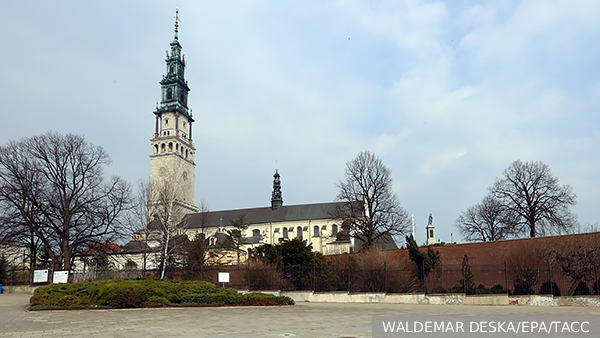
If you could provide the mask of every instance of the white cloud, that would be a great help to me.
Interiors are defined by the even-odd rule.
[[[393,171],[396,190],[402,202],[422,225],[432,211],[442,237],[453,231],[451,225],[460,212],[483,197],[489,184],[515,159],[544,161],[553,167],[560,180],[572,184],[585,208],[578,209],[582,221],[596,222],[600,214],[590,207],[597,196],[598,166],[600,88],[597,61],[600,56],[600,3],[547,1],[462,3],[417,1],[339,1],[334,4],[317,2],[299,4],[265,1],[244,3],[214,2],[150,3],[145,8],[113,2],[56,6],[45,3],[31,9],[17,3],[0,4],[0,28],[7,32],[19,25],[20,33],[0,36],[2,45],[11,47],[11,52],[0,55],[1,93],[5,94],[3,124],[10,126],[0,138],[2,142],[52,129],[85,134],[92,142],[106,146],[115,162],[109,171],[119,173],[133,181],[148,175],[148,136],[154,127],[152,111],[159,96],[159,80],[164,71],[164,52],[172,38],[174,6],[180,6],[181,25],[180,37],[188,63],[187,76],[191,88],[190,101],[196,120],[193,133],[197,149],[197,199],[204,196],[215,209],[268,205],[274,168],[281,167],[285,204],[327,201],[336,198],[335,182],[343,177],[344,164],[362,150],[374,151]]]

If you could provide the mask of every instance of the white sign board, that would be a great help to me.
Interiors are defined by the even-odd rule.
[[[218,282],[221,283],[229,283],[229,273],[227,272],[219,272],[218,275]]]
[[[48,282],[48,271],[47,269],[45,270],[34,270],[33,283],[44,283]]]
[[[67,271],[54,271],[53,279],[53,283],[68,283],[68,276],[69,272]]]

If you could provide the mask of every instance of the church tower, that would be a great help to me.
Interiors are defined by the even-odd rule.
[[[161,99],[154,112],[155,118],[155,130],[152,135],[150,160],[151,164],[150,185],[157,186],[166,182],[177,187],[177,201],[187,212],[197,212],[194,202],[195,172],[195,149],[192,137],[192,125],[194,121],[192,113],[187,104],[190,89],[184,75],[186,65],[185,57],[181,52],[182,47],[178,39],[178,30],[179,22],[177,10],[175,20],[174,40],[170,43],[170,52],[166,51],[166,73],[160,82],[161,88]]]
[[[281,188],[280,175],[278,172],[278,168],[276,171],[274,175],[273,186],[272,192],[271,205],[272,210],[276,210],[283,205],[283,200],[281,192]]]
[[[429,216],[428,224],[426,228],[427,234],[427,239],[426,243],[427,245],[431,245],[436,244],[435,231],[435,227],[433,223],[433,217],[431,213]]]

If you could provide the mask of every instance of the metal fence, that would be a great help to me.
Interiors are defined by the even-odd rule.
[[[256,265],[188,267],[169,268],[166,272],[166,278],[176,280],[200,280],[218,284],[218,272],[230,272],[230,282],[226,286],[238,289],[261,290],[313,290],[317,292],[327,291],[370,292],[405,293],[416,292],[434,293],[461,292],[474,294],[479,293],[506,293],[518,295],[532,294],[577,295],[600,295],[600,271],[592,268],[582,278],[572,278],[559,269],[550,265],[534,267],[516,266],[493,267],[485,266],[470,266],[472,278],[462,283],[465,278],[464,268],[460,265],[439,265],[428,274],[423,280],[419,280],[416,268],[390,268],[384,261],[380,267],[357,266],[350,264],[291,266],[280,267],[263,264]],[[156,277],[160,275],[159,270],[140,270],[136,269],[114,270],[92,269],[84,273],[73,273],[70,280],[77,282],[88,280],[99,280],[119,278]],[[29,269],[8,269],[4,285],[21,285],[30,284],[31,276]]]
[[[31,276],[31,272],[29,268],[17,267],[10,267],[10,265],[7,269],[0,274],[0,283],[6,286],[19,285],[26,285],[30,284],[32,280]]]

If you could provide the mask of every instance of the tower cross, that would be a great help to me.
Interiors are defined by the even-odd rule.
[[[176,32],[178,29],[178,25],[180,21],[181,23],[181,21],[178,16],[178,8],[176,8],[176,15],[174,16],[175,20],[175,28]]]

